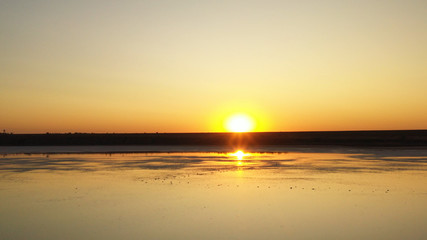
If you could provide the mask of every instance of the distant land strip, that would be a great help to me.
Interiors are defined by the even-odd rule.
[[[335,146],[388,147],[411,146],[427,146],[427,130],[394,130],[390,131],[329,131],[307,132],[261,132],[239,133],[129,133],[125,134],[117,133],[65,133],[27,134],[0,134],[0,146],[66,146],[99,145],[184,145],[207,146],[245,146],[278,145],[285,146],[308,145],[326,145]]]

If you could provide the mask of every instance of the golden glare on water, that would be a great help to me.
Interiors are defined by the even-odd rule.
[[[254,121],[251,117],[245,114],[239,113],[240,114],[235,114],[228,118],[226,122],[226,129],[231,132],[248,132],[253,130],[255,126]]]
[[[223,153],[223,149],[201,148],[205,152],[169,152],[178,148],[150,148],[159,152],[123,153],[108,153],[112,147],[64,148],[34,148],[22,147],[21,149],[33,152],[51,150],[59,151],[58,154],[13,154],[16,148],[10,149],[11,154],[0,154],[0,223],[7,223],[7,228],[0,224],[0,239],[55,239],[65,234],[77,239],[86,239],[90,230],[90,239],[123,238],[137,239],[145,235],[152,239],[196,239],[198,235],[213,239],[263,239],[282,239],[285,235],[292,239],[314,239],[318,236],[326,236],[330,239],[425,239],[427,231],[422,223],[427,221],[426,203],[427,199],[427,150],[410,148],[394,149],[381,148],[375,149],[357,148],[315,147],[296,149],[282,147],[276,152],[273,147],[251,149],[242,147]],[[313,216],[330,216],[334,217],[327,221],[313,220]],[[92,221],[82,223],[76,216],[84,216]],[[87,151],[70,154],[59,153],[73,150]],[[222,232],[210,230],[213,225]],[[32,230],[17,233],[16,229]],[[101,153],[88,153],[91,149]],[[134,224],[142,221],[150,224]],[[390,221],[381,221],[384,217]]]
[[[233,156],[237,157],[237,160],[239,160],[239,164],[240,166],[242,163],[240,161],[243,160],[243,157],[251,155],[249,153],[245,153],[241,150],[239,150],[233,153],[230,153],[231,156]]]
[[[245,154],[241,151],[237,151],[235,154],[235,156],[239,159],[237,160],[242,160],[244,155]]]

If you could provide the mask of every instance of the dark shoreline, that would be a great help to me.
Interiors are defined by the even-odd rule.
[[[155,133],[113,134],[89,133],[45,134],[0,134],[0,146],[66,146],[119,145],[146,145],[199,146],[269,146],[273,145],[290,146],[306,145],[319,146],[347,146],[370,147],[395,147],[418,146],[427,146],[427,130],[394,130],[390,131],[334,131],[312,132],[263,132],[241,133]]]

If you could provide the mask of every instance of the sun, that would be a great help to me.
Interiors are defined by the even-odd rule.
[[[239,113],[231,116],[227,119],[226,124],[226,129],[231,132],[248,132],[253,130],[254,128],[254,120],[249,116],[245,114]]]

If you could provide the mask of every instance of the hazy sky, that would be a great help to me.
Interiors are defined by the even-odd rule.
[[[427,129],[427,0],[379,1],[303,1],[199,1],[153,1],[89,1],[0,0],[0,128],[17,133],[39,132],[177,132],[222,131],[221,125],[224,118],[235,112],[245,112],[255,117],[258,123],[257,131],[286,131],[384,129]]]

